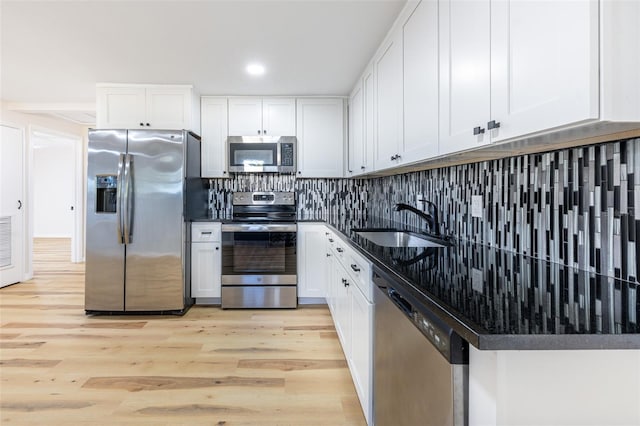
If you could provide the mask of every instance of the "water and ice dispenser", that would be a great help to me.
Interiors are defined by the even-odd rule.
[[[117,191],[117,175],[100,175],[96,177],[96,213],[116,213]]]

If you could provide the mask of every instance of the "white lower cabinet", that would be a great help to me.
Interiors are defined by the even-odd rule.
[[[371,264],[332,233],[328,231],[326,247],[326,263],[329,276],[327,294],[328,302],[336,328],[367,423],[372,425],[373,403],[372,393],[373,379],[372,361],[373,347],[373,306],[371,286]]]
[[[221,223],[192,223],[192,229],[191,252],[191,296],[195,298],[221,298]]]
[[[327,286],[328,276],[324,260],[326,253],[325,245],[327,229],[323,223],[298,223],[297,241],[298,287],[298,291],[299,303],[309,302],[314,303],[320,302],[327,298]]]

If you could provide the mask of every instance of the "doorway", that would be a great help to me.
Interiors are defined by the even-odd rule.
[[[30,138],[31,171],[30,178],[32,212],[31,216],[33,245],[39,247],[43,245],[51,247],[60,246],[60,252],[71,256],[62,261],[81,262],[83,259],[83,216],[82,143],[82,139],[76,136],[66,135],[40,128],[32,128]],[[34,258],[34,269],[39,262]]]

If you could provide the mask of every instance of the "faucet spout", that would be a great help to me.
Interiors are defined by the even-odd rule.
[[[429,213],[424,212],[414,207],[404,203],[398,203],[394,205],[394,210],[399,212],[400,211],[407,210],[415,214],[426,222],[429,230],[432,234],[436,235],[440,235],[439,230],[438,215],[436,207],[432,202],[425,201],[429,207]]]

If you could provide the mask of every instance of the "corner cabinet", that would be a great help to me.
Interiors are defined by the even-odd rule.
[[[297,98],[297,122],[298,155],[297,176],[304,178],[344,177],[345,137],[345,104],[343,98]]]
[[[191,252],[191,296],[195,298],[216,298],[218,303],[221,296],[221,223],[216,223],[192,223],[192,229]]]
[[[229,100],[229,135],[234,136],[294,136],[296,133],[296,105],[295,98],[265,97],[231,97]]]
[[[197,130],[197,126],[194,127],[194,116],[193,105],[194,99],[192,87],[183,85],[150,85],[104,84],[96,85],[96,129],[112,129],[119,128],[126,129],[141,128],[179,130],[183,129],[192,130]]]
[[[325,244],[327,228],[323,223],[303,223],[299,222],[297,235],[298,283],[298,291],[299,303],[322,303],[326,302],[327,290],[327,273],[324,260],[326,253]]]
[[[201,176],[205,178],[228,178],[229,174],[227,168],[227,152],[228,122],[228,103],[227,98],[203,96],[201,99],[201,127],[202,131],[201,140]]]

